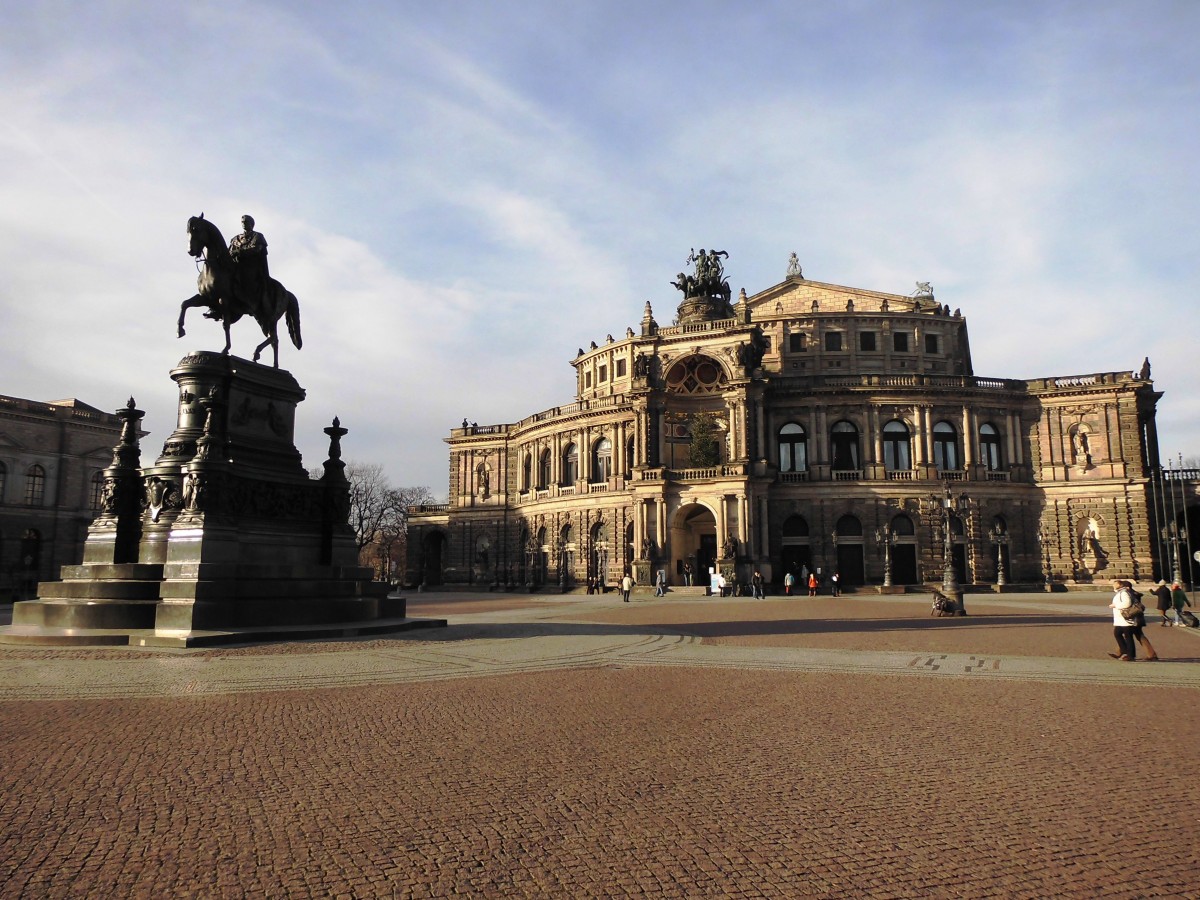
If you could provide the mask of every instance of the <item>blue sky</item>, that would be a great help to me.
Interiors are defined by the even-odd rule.
[[[298,443],[310,467],[324,459],[323,427],[337,414],[348,429],[346,457],[383,464],[394,482],[446,490],[446,433],[464,417],[481,423],[508,422],[572,398],[574,350],[639,322],[645,300],[668,320],[677,300],[670,282],[693,245],[727,249],[730,283],[753,294],[782,280],[793,249],[811,279],[904,294],[922,280],[968,319],[977,374],[1022,378],[1134,369],[1149,355],[1154,366],[1163,452],[1200,455],[1198,206],[1198,3],[560,3],[50,3],[7,8],[0,38],[0,393],[45,400],[71,397],[115,409],[132,393],[146,411],[150,459],[174,426],[175,393],[165,373],[190,349],[220,349],[220,328],[196,315],[183,341],[173,337],[179,303],[195,291],[184,223],[202,210],[230,238],[247,211],[270,241],[272,273],[300,298],[305,347],[284,346],[282,362],[309,392],[297,418]],[[258,329],[248,322],[234,327],[234,352],[249,357]]]

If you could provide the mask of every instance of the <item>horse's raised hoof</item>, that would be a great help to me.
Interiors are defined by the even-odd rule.
[[[180,327],[181,328],[178,328],[177,338],[181,338],[185,336],[185,332],[184,328]]]

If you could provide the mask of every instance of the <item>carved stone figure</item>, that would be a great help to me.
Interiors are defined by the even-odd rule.
[[[925,298],[923,297],[933,298],[933,291],[930,282],[924,282],[918,281],[916,284],[916,289],[911,296]]]
[[[802,270],[798,260],[797,254],[793,251],[790,255],[787,268],[787,277],[792,277],[803,278]]]
[[[1140,380],[1151,380],[1151,365],[1148,357],[1145,357],[1138,376]]]
[[[1081,468],[1085,468],[1089,466],[1091,461],[1088,433],[1082,428],[1077,428],[1072,436],[1075,465]]]

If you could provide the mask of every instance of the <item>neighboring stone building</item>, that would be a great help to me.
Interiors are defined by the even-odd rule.
[[[0,396],[0,602],[10,602],[18,594],[25,600],[35,595],[37,581],[56,578],[60,566],[80,561],[86,530],[99,506],[102,487],[102,470],[109,464],[120,433],[120,419],[74,399],[46,403]]]
[[[778,584],[787,571],[839,571],[844,584],[941,582],[947,545],[961,583],[994,583],[1000,567],[1009,582],[1103,583],[1116,574],[1146,579],[1161,573],[1164,544],[1158,538],[1155,410],[1158,399],[1148,369],[1024,380],[975,376],[964,317],[937,302],[926,283],[910,297],[804,280],[793,258],[786,281],[732,304],[715,252],[705,274],[703,250],[695,278],[680,275],[684,296],[673,326],[659,326],[647,302],[639,330],[577,352],[575,400],[510,424],[464,425],[451,432],[449,504],[413,508],[409,524],[408,580],[426,584],[612,584],[628,569],[644,584],[660,569],[672,584],[683,584],[685,567],[699,574],[717,567],[745,582],[755,569]],[[706,433],[715,430],[715,456],[705,457]],[[945,500],[951,500],[949,527],[943,531]]]

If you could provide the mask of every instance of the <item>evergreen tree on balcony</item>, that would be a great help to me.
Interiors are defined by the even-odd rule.
[[[720,451],[716,434],[717,430],[715,420],[711,413],[701,412],[692,417],[690,432],[691,436],[691,442],[689,450],[689,458],[691,467],[698,468],[713,467],[720,463]]]

